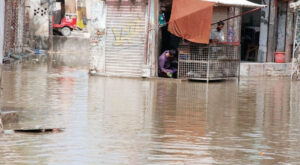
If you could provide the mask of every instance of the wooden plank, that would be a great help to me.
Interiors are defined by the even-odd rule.
[[[266,62],[267,53],[268,37],[269,19],[269,11],[270,7],[269,5],[271,0],[265,0],[265,1],[268,6],[268,7],[262,9],[261,12],[261,17],[260,34],[259,47],[258,58],[258,62]]]
[[[76,0],[65,0],[65,12],[69,14],[77,14],[76,11]]]
[[[276,51],[279,52],[284,52],[285,50],[285,46],[286,28],[287,10],[287,2],[279,1],[278,2],[278,12],[277,35]]]
[[[285,59],[286,62],[291,62],[292,54],[293,44],[293,40],[294,24],[293,26],[294,20],[294,15],[293,10],[288,7],[288,9],[287,10],[287,16],[286,20],[287,18],[286,25],[286,35],[285,50],[286,54]],[[291,2],[289,2],[288,6],[289,6],[290,3],[293,3]]]
[[[274,56],[276,44],[276,40],[277,22],[277,1],[279,0],[272,0],[270,3],[270,7],[269,25],[268,42],[268,49],[267,58],[267,62],[274,62]]]

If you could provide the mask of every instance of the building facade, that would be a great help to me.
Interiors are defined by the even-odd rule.
[[[275,62],[275,56],[276,52],[285,52],[285,62],[287,63],[291,62],[292,55],[293,49],[294,31],[295,21],[295,11],[288,6],[295,1],[293,0],[248,0],[257,3],[267,5],[267,7],[249,14],[243,16],[242,25],[242,38],[243,48],[241,56],[243,61],[248,61],[262,63],[270,63]],[[245,12],[251,10],[246,8],[242,11]]]
[[[156,77],[158,69],[158,60],[157,60],[161,53],[162,41],[161,27],[159,25],[158,19],[161,6],[170,5],[173,1],[163,0],[160,1],[156,0],[141,0],[133,2],[130,0],[122,0],[121,2],[113,0],[108,0],[104,1],[100,0],[93,0],[86,3],[87,11],[87,15],[89,22],[89,29],[91,36],[91,48],[90,69],[100,75],[111,76],[140,77]],[[224,28],[225,37],[234,42],[240,42],[241,18],[236,18],[229,21]],[[239,7],[231,7],[219,5],[214,8],[214,12],[212,22],[214,23],[227,18],[236,14],[240,14],[241,11]],[[227,35],[229,30],[232,35]],[[215,24],[212,28],[216,28]]]
[[[95,70],[97,74],[109,76],[144,77],[153,77],[157,76],[158,64],[157,60],[161,52],[161,47],[162,37],[158,19],[161,6],[172,3],[172,0],[81,0],[13,0],[2,0],[6,2],[5,9],[5,25],[4,54],[18,53],[23,52],[26,48],[37,49],[54,49],[59,52],[61,48],[69,48],[73,47],[72,53],[81,52],[78,54],[85,54],[90,57],[90,70]],[[290,62],[292,57],[294,35],[295,17],[294,11],[288,7],[294,0],[248,0],[255,3],[267,5],[267,7],[248,14],[242,14],[252,9],[237,7],[223,6],[219,4],[214,8],[213,23],[241,14],[243,16],[232,19],[225,22],[226,25],[224,30],[226,41],[233,42],[241,42],[242,47],[241,54],[242,60],[261,63],[275,62],[275,52],[285,52],[285,62]],[[52,38],[51,21],[51,15],[52,6],[50,2],[59,2],[64,1],[66,13],[80,13],[80,26],[85,27],[82,23],[86,22],[89,35],[84,43],[79,40],[74,45],[75,39],[60,38],[56,39],[57,37]],[[78,50],[78,43],[81,43],[82,47]],[[83,10],[85,14],[81,14]]]

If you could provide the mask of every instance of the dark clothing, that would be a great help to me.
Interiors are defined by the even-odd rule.
[[[162,52],[166,51],[164,50],[178,49],[180,41],[181,41],[181,38],[178,37],[172,34],[168,31],[168,27],[167,26],[163,26],[165,27],[162,27]]]
[[[168,58],[167,59],[166,53],[167,55],[168,51],[165,51],[159,58],[159,68],[158,73],[160,77],[168,77],[168,75],[164,72],[172,73],[170,74],[176,75],[177,73],[177,67],[176,67],[173,65],[172,64],[173,60]]]

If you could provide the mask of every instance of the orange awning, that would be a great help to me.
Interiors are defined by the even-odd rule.
[[[208,44],[209,42],[211,26],[213,11],[214,2],[210,2],[198,0],[173,0],[173,3],[171,17],[169,22],[169,26],[168,30],[173,34],[184,39],[188,40],[192,42],[199,43]]]

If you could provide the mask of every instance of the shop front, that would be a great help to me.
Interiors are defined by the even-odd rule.
[[[147,27],[148,23],[147,14],[147,2],[144,0],[138,0],[134,1],[130,0],[124,0],[120,1],[112,0],[108,0],[104,1],[100,0],[94,0],[92,1],[87,1],[87,17],[89,21],[88,27],[90,35],[91,56],[90,61],[90,73],[105,76],[135,77],[143,77],[144,74],[143,69],[145,65],[145,55],[147,36]]]
[[[105,55],[105,71],[107,75],[116,76],[142,77],[143,73],[142,71],[143,69],[145,55],[146,35],[146,27],[147,23],[146,14],[146,3],[142,2],[135,2],[134,4],[129,1],[117,2],[108,0],[106,1],[107,9],[106,26]]]
[[[233,17],[241,14],[241,7],[261,8],[265,6],[242,0],[229,2],[225,0],[199,0],[185,1],[192,7],[190,11],[194,10],[197,14],[202,5],[194,5],[193,2],[198,3],[209,3],[211,6],[210,14],[204,12],[201,17],[206,18],[206,22],[198,22],[194,19],[204,20],[199,17],[194,17],[190,22],[186,22],[189,26],[173,28],[173,32],[169,27],[172,23],[172,15],[178,14],[174,8],[174,3],[179,1],[165,0],[156,1],[152,0],[124,0],[120,1],[112,0],[94,0],[87,3],[87,15],[89,22],[89,29],[91,37],[91,50],[90,71],[94,74],[109,76],[134,77],[157,77],[159,68],[159,56],[167,50],[173,49],[177,49],[179,52],[177,63],[178,70],[177,77],[181,79],[201,79],[205,80],[224,79],[234,77],[238,77],[240,57],[241,17]],[[217,28],[217,23],[223,20],[225,24],[222,30],[224,35],[224,41],[216,43],[210,43],[210,31]],[[193,28],[192,39],[189,38],[190,28]]]
[[[221,80],[235,77],[239,77],[240,61],[241,17],[241,7],[260,8],[265,6],[245,1],[214,1],[212,0],[208,2],[202,1],[188,1],[190,2],[182,1],[162,0],[160,3],[160,15],[164,16],[169,27],[162,26],[160,32],[160,46],[161,53],[169,49],[178,49],[179,53],[178,58],[178,78],[182,79],[203,80],[207,81],[216,80]],[[212,42],[211,30],[217,29],[219,21],[224,21],[224,26],[222,30],[224,40],[220,42]],[[178,41],[175,41],[167,35],[174,35],[180,38]],[[194,6],[200,6],[195,9]],[[189,13],[185,12],[187,11],[192,11]],[[184,6],[181,8],[177,6]],[[210,9],[211,5],[213,10]]]

